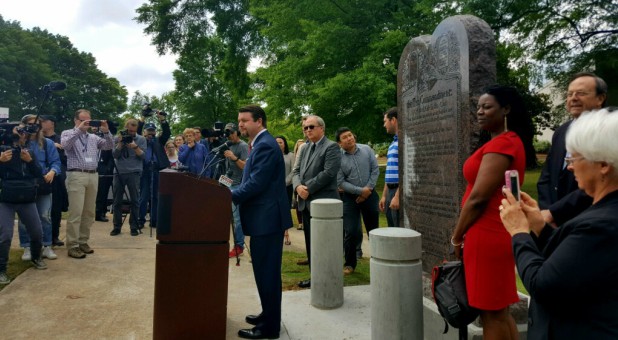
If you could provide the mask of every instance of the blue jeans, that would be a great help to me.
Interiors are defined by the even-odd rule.
[[[243,232],[240,218],[239,207],[237,204],[232,203],[232,209],[234,224],[234,244],[244,249],[244,241],[245,237]],[[235,189],[239,187],[239,185],[234,185],[230,187],[231,190]]]
[[[35,202],[42,229],[42,242],[43,246],[50,246],[52,242],[51,208],[52,206],[52,194],[38,196]],[[20,218],[18,224],[18,230],[20,243],[20,247],[24,248],[26,247],[30,247],[30,236]]]
[[[140,184],[139,214],[138,221],[140,225],[145,225],[145,217],[148,205],[150,202],[150,226],[156,228],[158,200],[158,193],[159,173],[158,168],[151,170],[150,166],[145,167],[141,177]]]
[[[35,203],[16,204],[8,203],[0,203],[0,272],[6,272],[10,247],[13,236],[15,212],[24,222],[28,233],[31,239],[31,253],[32,259],[40,259],[41,253],[41,230],[40,219],[37,215],[37,209]]]

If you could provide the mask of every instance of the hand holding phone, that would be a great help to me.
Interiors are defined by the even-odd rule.
[[[101,127],[101,121],[99,120],[90,120],[89,122],[89,126],[92,127]]]
[[[521,200],[520,189],[518,170],[507,170],[505,173],[505,182],[506,186],[511,192],[518,202]]]

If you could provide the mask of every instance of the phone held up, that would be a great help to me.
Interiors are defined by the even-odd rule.
[[[90,120],[89,122],[89,126],[92,127],[100,127],[101,125],[101,121],[99,120]]]
[[[517,201],[520,201],[521,197],[520,192],[519,175],[517,170],[507,170],[505,173],[505,181],[506,187],[510,190]]]

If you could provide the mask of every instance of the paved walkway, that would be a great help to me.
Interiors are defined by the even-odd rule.
[[[156,234],[149,238],[149,228],[144,229],[144,233],[136,237],[129,236],[128,227],[118,236],[110,237],[111,223],[96,222],[92,229],[90,246],[96,251],[83,260],[68,258],[64,247],[56,248],[59,259],[46,261],[50,269],[42,271],[29,269],[17,278],[0,293],[0,339],[151,339],[153,326],[153,301]],[[344,306],[335,310],[325,311],[314,308],[310,305],[310,290],[284,292],[281,339],[370,339],[369,286],[344,288]],[[227,320],[227,339],[236,339],[238,329],[251,327],[244,322],[245,315],[259,312],[260,306],[248,254],[243,255],[240,266],[235,266],[235,261],[230,259]],[[304,240],[302,231],[290,229],[292,246],[284,246],[284,250],[304,251]],[[365,234],[364,252],[369,255]],[[15,235],[12,246],[18,247],[18,239]]]

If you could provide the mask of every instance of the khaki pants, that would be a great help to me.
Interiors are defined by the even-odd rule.
[[[69,206],[68,210],[69,214],[66,227],[66,243],[67,249],[87,243],[90,236],[90,230],[95,218],[95,210],[98,182],[98,173],[67,172],[66,186],[68,194]]]

